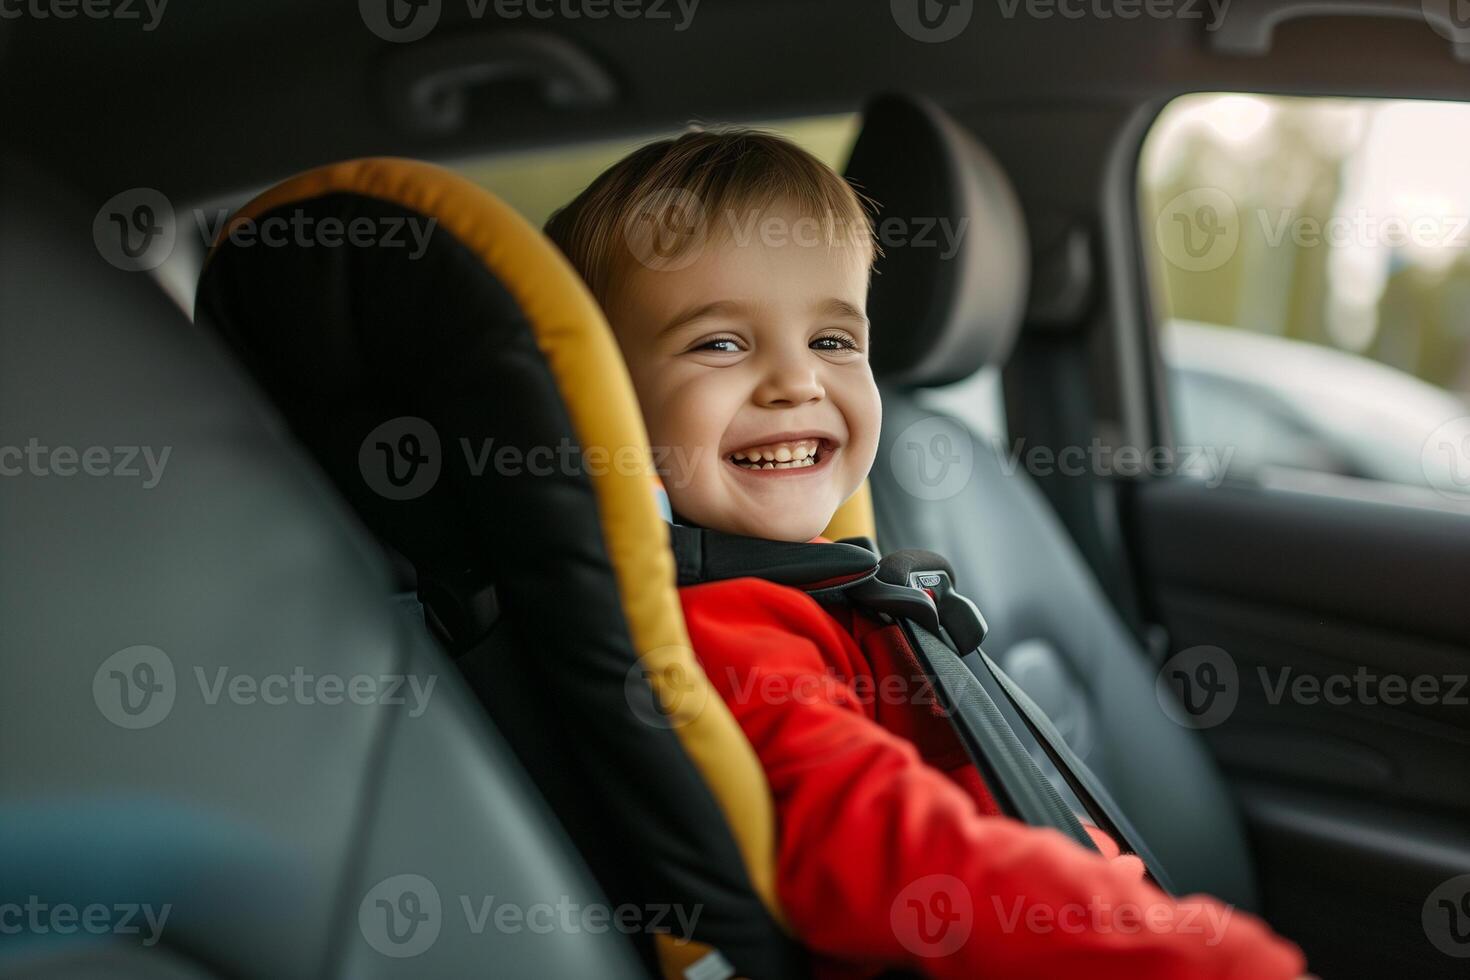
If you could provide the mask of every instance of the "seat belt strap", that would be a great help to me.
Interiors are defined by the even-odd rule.
[[[1004,811],[1030,825],[1053,827],[1088,849],[1097,850],[1092,839],[1023,746],[996,700],[1005,701],[1005,693],[993,682],[973,672],[944,640],[912,619],[902,621],[921,667],[935,688],[947,715],[971,758]]]
[[[980,661],[973,669],[986,671],[994,678],[1025,721],[1031,732],[1098,826],[1117,840],[1122,848],[1140,858],[1153,881],[1164,891],[1175,894],[1168,876],[1121,809],[1088,765],[1076,755],[1041,708],[979,647],[965,661]]]

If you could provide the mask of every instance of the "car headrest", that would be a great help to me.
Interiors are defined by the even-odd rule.
[[[754,752],[694,658],[682,620],[668,535],[651,491],[651,453],[627,371],[596,303],[560,252],[507,205],[450,171],[408,160],[367,158],[299,174],[254,200],[232,216],[206,261],[197,299],[197,319],[219,330],[370,529],[417,567],[426,604],[462,651],[483,638],[454,632],[475,620],[464,612],[492,587],[500,610],[492,634],[511,638],[489,667],[516,710],[495,719],[519,753],[556,743],[555,765],[527,765],[613,901],[663,902],[701,908],[693,944],[656,937],[663,970],[673,976],[716,949],[744,976],[789,976],[799,972],[800,951],[785,933],[775,895],[774,820],[770,792]]]
[[[864,110],[862,128],[844,175],[857,189],[877,203],[876,232],[884,253],[876,262],[867,308],[875,331],[871,362],[878,379],[895,385],[936,386],[961,380],[988,364],[1002,364],[1011,350],[1025,310],[1029,272],[1029,249],[1023,215],[1013,187],[994,157],[967,131],[934,104],[914,96],[891,94],[873,98]]]

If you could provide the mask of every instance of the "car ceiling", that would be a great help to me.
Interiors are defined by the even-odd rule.
[[[1195,89],[1461,98],[1470,93],[1470,66],[1454,59],[1450,44],[1415,16],[1394,20],[1339,17],[1281,24],[1267,57],[1240,57],[1212,50],[1205,0],[1173,0],[1198,12],[1196,17],[1034,18],[1007,0],[974,0],[974,18],[957,40],[936,44],[914,41],[898,29],[888,2],[871,0],[701,0],[686,31],[675,31],[676,20],[570,19],[471,20],[466,0],[448,0],[432,40],[468,33],[509,30],[550,32],[572,41],[610,72],[618,87],[615,103],[595,110],[553,110],[511,92],[477,110],[469,127],[450,137],[426,138],[403,132],[385,111],[384,66],[414,45],[393,45],[371,34],[351,0],[253,0],[242,2],[172,0],[154,31],[143,31],[139,21],[6,19],[0,69],[7,150],[18,147],[98,194],[144,183],[189,200],[229,194],[326,160],[381,152],[440,159],[473,153],[664,130],[693,119],[728,121],[852,111],[872,92],[896,89],[930,94],[967,120],[994,119],[1001,160],[1058,180],[1064,172],[1038,158],[1067,151],[1066,131],[1086,142],[1089,120],[1114,120],[1134,107]],[[1037,114],[1059,113],[1056,136],[1024,149]],[[1253,18],[1267,4],[1233,0],[1225,16]],[[1074,9],[1110,0],[1062,0]],[[1398,4],[1404,13],[1418,13],[1418,1]],[[1367,0],[1338,6],[1385,6]]]

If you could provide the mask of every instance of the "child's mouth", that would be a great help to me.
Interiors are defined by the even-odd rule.
[[[729,454],[725,459],[740,470],[770,472],[808,470],[818,466],[830,455],[834,447],[824,438],[805,438],[750,446]]]

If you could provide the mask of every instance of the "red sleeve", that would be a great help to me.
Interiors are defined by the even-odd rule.
[[[912,745],[884,730],[865,714],[842,666],[861,656],[853,641],[811,598],[795,590],[751,578],[682,589],[684,611],[694,650],[752,744],[768,777],[778,820],[778,887],[780,898],[801,941],[819,954],[858,965],[906,967],[936,978],[1240,978],[1244,980],[1293,980],[1305,970],[1301,953],[1256,919],[1205,896],[1172,899],[1128,869],[1085,850],[1056,832],[981,813],[962,789],[920,759]]]

